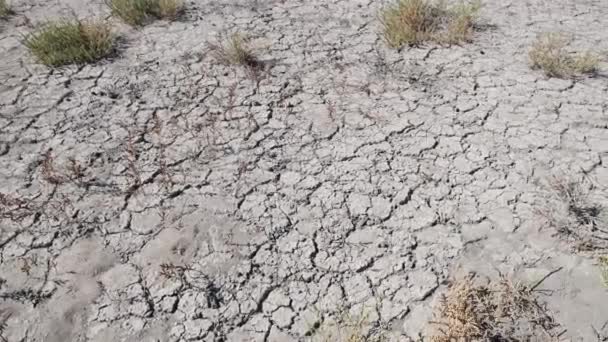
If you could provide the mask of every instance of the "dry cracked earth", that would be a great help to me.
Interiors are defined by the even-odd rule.
[[[597,341],[608,316],[608,291],[603,288],[594,257],[575,251],[571,242],[545,223],[555,196],[547,185],[553,177],[584,178],[590,196],[601,205],[608,205],[608,79],[605,73],[572,80],[549,78],[529,67],[527,51],[539,32],[560,31],[574,35],[576,48],[608,51],[608,2],[601,0],[485,0],[473,43],[449,47],[432,44],[398,50],[389,49],[381,37],[377,14],[383,3],[369,0],[188,0],[183,17],[173,23],[159,21],[137,30],[115,22],[121,37],[119,55],[97,64],[51,70],[36,63],[22,44],[22,36],[43,20],[64,16],[109,18],[102,0],[14,0],[15,15],[3,23],[0,33],[0,308],[11,315],[4,321],[3,338],[7,341],[299,341],[315,339],[315,330],[331,317],[344,314],[365,316],[371,336],[378,330],[390,341],[408,341],[424,334],[435,304],[452,278],[470,271],[491,276],[501,273],[532,282],[551,274],[542,284],[548,306],[564,329],[561,340]],[[216,62],[208,46],[235,31],[246,33],[263,67],[256,72]],[[608,238],[608,232],[596,228],[588,237],[598,243]]]

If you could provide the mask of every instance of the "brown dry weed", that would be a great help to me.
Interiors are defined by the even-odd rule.
[[[479,279],[469,277],[453,284],[447,293],[442,298],[436,314],[436,318],[432,323],[436,328],[436,333],[429,339],[434,342],[471,341],[527,341],[540,338],[551,340],[559,335],[557,329],[557,325],[547,309],[538,298],[537,286],[531,286],[517,282],[513,282],[503,277],[499,281],[480,284]]]

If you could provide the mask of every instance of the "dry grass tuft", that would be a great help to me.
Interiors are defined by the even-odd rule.
[[[567,52],[568,40],[560,34],[556,33],[546,33],[539,36],[537,40],[533,45],[529,53],[532,69],[541,69],[548,77],[569,78],[584,74],[594,74],[597,70],[599,61],[597,57],[590,52],[574,55]]]
[[[590,195],[594,188],[593,183],[586,179],[554,178],[549,181],[550,194],[546,207],[536,210],[557,233],[571,240],[579,250],[608,250],[608,212],[603,206],[592,199]]]
[[[604,255],[599,257],[599,263],[603,285],[608,288],[608,255]]]
[[[77,20],[62,20],[55,22],[49,22],[25,38],[24,43],[33,55],[43,64],[54,67],[70,64],[82,64],[94,62],[112,53],[113,49],[114,37],[108,24],[97,22],[85,22]]]
[[[107,5],[111,8],[113,14],[119,17],[128,24],[135,26],[139,26],[144,25],[155,19],[159,19],[174,20],[179,16],[183,9],[183,0],[106,0]]]
[[[235,33],[228,39],[225,42],[217,44],[209,44],[210,49],[214,58],[219,62],[228,65],[241,65],[249,67],[257,68],[260,64],[253,51],[247,44],[247,40],[241,33]]]
[[[12,12],[9,5],[6,0],[0,0],[0,19],[8,17]]]
[[[497,282],[481,285],[477,284],[473,276],[462,281],[455,283],[443,298],[436,314],[437,319],[431,323],[437,327],[437,333],[429,339],[434,342],[469,341],[483,340],[494,341],[528,341],[542,335],[552,339],[557,336],[556,330],[558,326],[546,309],[537,299],[535,287],[512,282],[504,278]]]
[[[384,38],[390,46],[396,48],[406,44],[416,44],[428,40],[432,32],[437,29],[438,23],[438,19],[442,10],[432,5],[427,0],[400,0],[397,4],[384,9],[381,15],[381,21],[384,28]]]
[[[574,217],[579,224],[586,225],[597,225],[603,208],[589,200],[589,194],[584,189],[581,183],[577,181],[555,178],[551,184],[552,187],[561,200],[567,205],[568,212]]]
[[[383,27],[383,36],[390,47],[397,48],[407,45],[418,45],[426,41],[434,41],[439,43],[452,44],[469,41],[473,32],[474,24],[482,4],[479,0],[469,3],[462,2],[449,8],[444,2],[433,2],[429,0],[400,0],[395,4],[387,7],[380,13],[380,20]]]
[[[438,39],[440,42],[448,44],[457,44],[461,42],[469,42],[474,32],[475,22],[478,17],[478,13],[481,8],[481,2],[480,0],[469,3],[462,2],[452,7],[449,12],[449,18],[447,28],[443,34],[439,34]]]

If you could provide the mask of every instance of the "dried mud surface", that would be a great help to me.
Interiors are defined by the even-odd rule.
[[[355,0],[188,1],[185,14],[178,22],[157,22],[136,31],[116,22],[121,38],[119,55],[94,65],[51,70],[36,64],[21,43],[22,35],[43,20],[68,15],[109,17],[101,1],[13,1],[15,13],[0,29],[0,307],[11,314],[3,334],[8,341],[297,341],[309,339],[326,318],[344,311],[365,316],[374,329],[383,329],[389,340],[402,341],[424,332],[434,302],[445,289],[447,280],[468,270],[490,275],[502,272],[533,282],[561,267],[541,286],[553,292],[546,300],[567,332],[562,337],[577,341],[596,341],[596,333],[608,319],[608,295],[592,257],[577,253],[546,224],[538,209],[547,208],[553,195],[544,184],[555,175],[590,179],[594,201],[607,206],[605,191],[608,184],[608,79],[605,75],[575,80],[550,79],[528,67],[527,51],[539,32],[560,31],[575,35],[575,48],[608,51],[608,3],[604,0],[486,0],[472,44],[388,50],[380,36],[377,14],[382,2]],[[236,30],[247,34],[264,68],[255,73],[215,61],[207,46]],[[608,233],[596,229],[592,239],[606,240]]]

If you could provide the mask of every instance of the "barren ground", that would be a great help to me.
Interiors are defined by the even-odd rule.
[[[583,178],[592,198],[599,205],[608,205],[608,80],[605,73],[575,80],[551,79],[529,68],[527,52],[538,33],[556,30],[574,35],[574,48],[608,51],[608,2],[604,0],[486,0],[473,42],[461,46],[388,49],[380,36],[377,14],[383,3],[369,0],[244,0],[188,1],[184,16],[175,22],[158,21],[137,31],[110,18],[121,37],[120,54],[94,65],[51,70],[36,63],[21,44],[22,36],[43,20],[67,15],[109,17],[101,0],[15,0],[15,13],[0,29],[0,197],[0,308],[11,313],[3,333],[7,341],[302,341],[329,317],[349,312],[362,317],[391,341],[405,341],[425,332],[434,306],[449,280],[471,270],[494,278],[499,272],[533,283],[555,270],[542,284],[548,305],[565,331],[564,340],[594,341],[608,317],[608,292],[602,285],[594,255],[575,251],[572,244],[545,223],[554,195],[547,186],[552,177]],[[208,45],[237,30],[249,36],[264,69],[255,76],[240,67],[220,65],[208,51]],[[596,230],[591,238],[601,241],[608,233]]]

